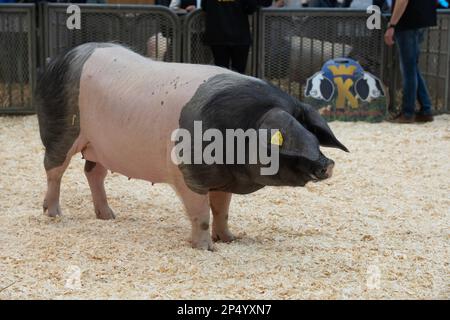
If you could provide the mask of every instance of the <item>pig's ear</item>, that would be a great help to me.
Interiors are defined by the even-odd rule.
[[[264,114],[259,121],[259,129],[266,129],[268,136],[267,144],[270,146],[271,144],[278,145],[280,154],[296,157],[302,157],[314,161],[320,157],[319,143],[316,137],[299,123],[295,118],[288,113],[278,108],[273,108]]]
[[[320,145],[327,147],[331,147],[338,148],[344,151],[349,152],[349,150],[340,142],[338,140],[332,132],[324,118],[311,106],[307,104],[301,103],[300,104],[302,110],[301,115],[298,120],[311,132],[316,136],[319,141]]]

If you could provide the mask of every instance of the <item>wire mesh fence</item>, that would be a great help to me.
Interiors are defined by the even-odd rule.
[[[184,27],[184,31],[183,38],[184,42],[183,53],[183,59],[185,62],[197,64],[214,64],[212,53],[209,47],[204,43],[205,33],[205,14],[201,10],[197,10],[185,16]]]
[[[337,10],[319,10],[315,9],[299,10],[263,9],[260,14],[259,29],[259,42],[258,75],[274,83],[297,98],[303,98],[304,87],[308,78],[318,71],[327,60],[346,57],[359,61],[365,70],[382,77],[384,72],[383,63],[384,58],[383,30],[369,30],[366,25],[367,15],[365,11]]]
[[[6,5],[0,6],[0,113],[26,113],[33,112],[32,100],[32,96],[35,79],[36,68],[35,63],[35,22],[34,5]]]
[[[434,110],[438,113],[449,112],[450,108],[450,10],[439,13],[438,26],[427,30],[421,53],[420,67],[426,79],[432,100]]]
[[[115,42],[123,44],[143,55],[159,61],[179,61],[180,30],[178,17],[168,8],[158,6],[136,5],[111,5],[79,4],[82,13],[80,29],[69,29],[66,24],[68,18],[67,9],[70,4],[47,4],[44,8],[44,34],[46,38],[45,58],[52,57],[59,53],[83,43],[90,42]]]
[[[184,16],[178,16],[167,8],[159,6],[78,4],[81,9],[81,29],[68,29],[67,24],[67,9],[70,4],[43,4],[38,11],[34,5],[0,5],[0,113],[20,113],[33,111],[32,97],[37,71],[37,54],[41,66],[45,64],[45,59],[86,42],[108,42],[113,41],[124,44],[141,54],[156,60],[208,64],[213,64],[214,60],[210,48],[204,43],[205,15],[200,9]],[[356,60],[368,71],[383,79],[389,89],[391,110],[398,109],[401,103],[401,77],[398,58],[395,48],[387,48],[383,42],[383,30],[369,30],[366,25],[367,12],[344,9],[327,10],[319,9],[282,9],[266,8],[249,17],[253,40],[246,73],[263,78],[279,86],[284,90],[301,99],[307,79],[321,68],[324,63],[330,59],[348,57]],[[426,78],[435,110],[439,113],[450,112],[450,9],[439,12],[439,25],[427,31],[422,51],[420,66]]]
[[[201,10],[197,10],[192,12],[184,17],[183,30],[183,62],[198,64],[214,64],[214,59],[210,47],[204,42],[205,38],[205,13]],[[256,75],[255,62],[255,56],[253,53],[257,47],[257,37],[255,32],[257,23],[257,15],[256,14],[249,16],[250,27],[253,38],[253,44],[249,52],[246,74],[251,75]]]

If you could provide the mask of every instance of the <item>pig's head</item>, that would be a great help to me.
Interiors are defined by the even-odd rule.
[[[322,180],[330,177],[335,163],[320,152],[320,146],[333,147],[348,151],[346,147],[338,141],[321,115],[312,107],[303,103],[266,81],[234,74],[219,74],[201,85],[191,100],[184,106],[180,118],[180,128],[185,129],[193,136],[195,135],[194,125],[195,121],[201,121],[203,130],[212,129],[220,131],[225,138],[227,129],[254,130],[258,132],[258,161],[239,164],[239,162],[206,164],[181,163],[179,167],[188,187],[195,192],[204,193],[214,190],[243,194],[251,193],[266,186],[304,186],[307,182]],[[247,142],[245,152],[245,159],[255,159],[255,149],[250,147],[252,143]],[[230,145],[231,150],[224,144],[222,155],[234,154],[234,158],[239,153],[236,146]],[[275,143],[272,130],[278,130],[278,156],[270,153]],[[191,157],[195,154],[193,139],[190,145]],[[270,172],[275,158],[278,164],[275,171]],[[267,139],[261,139],[260,134],[267,134]],[[267,155],[263,162],[260,154]],[[203,145],[203,151],[211,139]]]
[[[309,105],[298,103],[296,107],[290,113],[289,109],[273,108],[262,115],[258,121],[258,125],[259,129],[266,129],[269,135],[276,129],[276,144],[279,154],[278,171],[274,174],[261,174],[261,168],[253,167],[249,168],[253,179],[255,183],[263,185],[282,186],[303,186],[310,181],[320,181],[331,177],[334,165],[334,161],[326,157],[320,150],[320,146],[335,147],[347,152],[349,151],[343,144],[339,142],[325,121],[317,111]],[[266,144],[261,146],[270,149],[274,143],[273,135],[268,137]]]

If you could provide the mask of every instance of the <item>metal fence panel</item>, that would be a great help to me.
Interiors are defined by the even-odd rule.
[[[449,101],[450,79],[449,75],[450,69],[450,11],[442,12],[438,15],[438,26],[428,29],[421,52],[420,67],[427,83],[435,112],[440,113],[449,111]]]
[[[204,44],[205,30],[205,14],[201,10],[197,10],[188,14],[184,17],[183,30],[183,61],[188,63],[201,64],[214,64],[213,56],[209,47]]]
[[[446,91],[447,103],[445,111],[446,113],[450,113],[450,10],[446,11],[447,25],[447,52],[448,50],[447,59],[447,77],[446,81],[447,81]]]
[[[198,64],[214,64],[213,56],[209,46],[204,43],[205,29],[205,13],[201,10],[196,10],[184,16],[183,31],[183,62]],[[251,31],[253,35],[253,44],[250,49],[246,73],[253,76],[256,75],[255,62],[255,57],[254,53],[257,47],[257,36],[255,31],[257,24],[257,14],[249,16]]]
[[[81,29],[67,29],[66,22],[69,16],[66,11],[70,4],[47,4],[44,8],[44,33],[46,38],[45,57],[47,58],[86,42],[116,42],[127,45],[138,53],[156,60],[172,62],[180,60],[180,30],[178,17],[167,7],[146,5],[112,5],[78,4],[81,10]]]
[[[41,64],[45,63],[45,59],[83,43],[93,41],[115,41],[127,45],[137,52],[157,60],[212,64],[213,58],[209,48],[203,42],[205,23],[205,15],[200,9],[183,17],[177,17],[170,9],[159,6],[135,5],[109,5],[79,4],[81,11],[81,30],[69,30],[66,25],[68,4],[47,4],[42,6],[37,20],[34,4],[1,4],[0,12],[0,113],[33,113],[33,94],[37,71],[36,57],[39,53]],[[390,90],[391,109],[398,109],[401,104],[401,77],[398,58],[395,48],[387,48],[383,42],[383,30],[368,30],[366,26],[367,15],[365,11],[346,10],[300,9],[279,9],[267,8],[250,17],[253,39],[253,45],[250,52],[247,74],[267,79],[298,98],[302,98],[305,81],[329,59],[345,56],[359,61],[365,69],[382,78]],[[441,10],[439,14],[439,25],[427,31],[422,51],[420,66],[426,78],[435,110],[439,113],[450,111],[450,10]],[[36,20],[41,23],[37,27]]]
[[[303,89],[307,79],[320,69],[324,63],[330,59],[345,57],[355,59],[362,65],[364,69],[378,76],[383,77],[384,52],[383,37],[383,30],[369,30],[366,25],[368,16],[365,11],[324,9],[261,9],[259,20],[259,42],[258,76],[270,81],[297,98],[303,98]]]
[[[0,7],[0,114],[9,113],[33,113],[33,98],[36,70],[36,60],[35,55],[36,51],[35,30],[36,32],[35,17],[35,7],[31,4],[2,4]]]

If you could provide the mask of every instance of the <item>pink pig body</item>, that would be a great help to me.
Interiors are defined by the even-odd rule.
[[[153,61],[120,47],[97,48],[86,62],[81,75],[79,99],[80,117],[80,135],[77,141],[77,149],[82,150],[84,157],[88,160],[101,163],[107,169],[131,177],[156,182],[177,183],[176,179],[183,179],[178,168],[171,160],[170,154],[174,143],[171,140],[171,134],[177,128],[181,109],[192,97],[199,85],[212,76],[230,71],[218,67],[173,63],[164,63]]]
[[[212,66],[157,62],[139,55],[119,45],[110,44],[86,43],[51,61],[39,82],[37,106],[41,137],[46,149],[44,161],[47,177],[47,191],[43,205],[44,212],[51,216],[62,214],[59,202],[61,179],[73,155],[80,152],[86,160],[85,173],[91,190],[96,216],[100,219],[111,219],[116,217],[108,204],[104,183],[108,170],[120,173],[128,177],[146,180],[155,183],[161,182],[170,184],[179,196],[192,223],[192,247],[212,250],[212,239],[230,242],[235,238],[228,230],[227,219],[231,193],[214,191],[203,194],[196,193],[188,187],[178,166],[172,162],[171,154],[174,143],[171,139],[172,133],[179,127],[180,113],[202,84],[215,75],[232,73],[237,77],[246,77],[222,68]],[[211,210],[215,218],[210,233],[209,226]]]
[[[213,66],[158,62],[143,57],[119,45],[110,43],[85,43],[51,60],[38,80],[36,103],[41,139],[45,147],[44,166],[47,177],[47,189],[42,208],[50,217],[60,215],[60,189],[62,177],[74,154],[81,152],[86,160],[84,171],[90,187],[96,216],[100,219],[111,219],[115,216],[108,203],[104,183],[108,170],[120,173],[126,176],[156,183],[168,183],[173,187],[183,204],[192,225],[192,247],[213,250],[212,240],[230,242],[234,237],[228,227],[228,213],[232,193],[248,194],[268,185],[304,186],[308,181],[330,178],[334,162],[320,153],[319,143],[348,151],[336,138],[322,117],[310,106],[303,104],[267,82]],[[278,172],[270,176],[261,175],[259,169],[263,164],[240,164],[236,165],[197,163],[175,165],[171,156],[175,142],[170,140],[176,129],[181,128],[195,135],[194,123],[201,120],[204,127],[218,130],[267,128],[283,131],[284,142]],[[212,212],[212,227],[210,231],[210,216]]]

